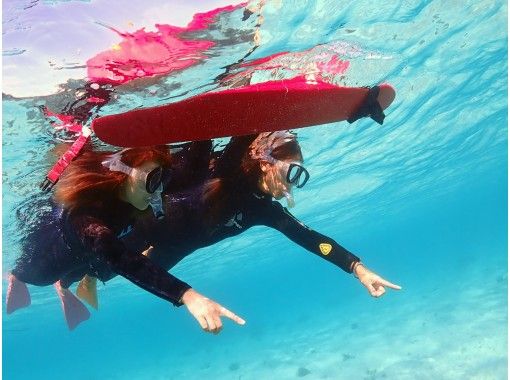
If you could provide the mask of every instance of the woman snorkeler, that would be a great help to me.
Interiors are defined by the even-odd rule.
[[[121,241],[121,237],[129,232],[140,213],[151,205],[154,213],[152,217],[161,215],[161,196],[165,173],[171,162],[167,147],[129,149],[118,152],[84,152],[71,164],[56,186],[55,201],[63,207],[53,207],[29,234],[23,244],[23,251],[9,277],[9,285],[7,293],[7,314],[30,304],[30,297],[26,283],[41,286],[54,284],[61,300],[68,326],[71,330],[90,315],[87,309],[67,288],[59,279],[72,277],[78,272],[81,278],[84,273],[101,279],[106,275],[119,274],[140,287],[178,306],[182,305],[182,295],[192,287],[173,276],[145,256],[131,249]],[[245,322],[218,304],[218,311],[239,323]],[[195,302],[187,307],[201,308]]]

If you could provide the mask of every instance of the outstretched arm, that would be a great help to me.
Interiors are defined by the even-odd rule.
[[[268,226],[277,229],[297,244],[327,261],[331,262],[343,270],[348,273],[352,273],[354,264],[360,261],[359,258],[340,245],[334,240],[311,229],[297,219],[285,208],[280,203],[273,201],[264,210],[263,214],[265,219],[263,223]]]
[[[265,219],[264,224],[280,231],[293,241],[309,251],[334,264],[348,273],[353,273],[367,289],[372,296],[378,297],[384,294],[385,291],[384,286],[394,289],[401,289],[400,286],[390,283],[368,269],[362,264],[359,258],[340,245],[334,240],[311,229],[298,220],[285,208],[277,202],[272,202],[268,207],[263,214]]]
[[[221,317],[229,318],[242,326],[245,321],[221,305],[205,297],[191,288],[191,286],[173,276],[150,260],[145,254],[138,254],[130,252],[108,227],[99,220],[89,216],[77,218],[74,224],[77,229],[79,238],[86,247],[90,251],[109,266],[111,270],[151,293],[172,303],[176,306],[186,305],[188,310],[206,332],[217,334],[221,331],[222,327]]]
[[[155,264],[146,256],[129,251],[117,237],[114,232],[99,219],[89,216],[81,216],[74,218],[73,223],[77,236],[87,251],[92,253],[98,260],[104,262],[110,267],[112,271],[124,277],[135,284],[151,293],[172,303],[176,306],[182,305],[181,299],[183,294],[192,287],[186,283],[173,276],[166,271]]]

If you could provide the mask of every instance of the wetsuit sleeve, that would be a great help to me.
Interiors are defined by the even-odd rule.
[[[265,208],[263,208],[262,217],[262,223],[267,226],[274,228],[286,235],[290,239],[297,244],[327,261],[331,262],[348,273],[352,273],[352,267],[355,262],[359,262],[360,259],[340,245],[334,240],[311,229],[298,220],[285,208],[279,202],[272,202]]]
[[[112,271],[124,277],[135,284],[151,293],[172,303],[176,306],[182,305],[180,300],[185,291],[192,287],[188,284],[176,278],[141,254],[130,252],[118,238],[113,231],[109,228],[99,219],[89,216],[75,217],[72,223],[78,237],[88,253],[89,252],[99,260],[105,263],[110,267]]]
[[[225,177],[231,175],[235,171],[239,170],[242,159],[247,150],[257,135],[248,135],[244,136],[232,137],[231,139],[217,160],[213,170],[213,177]]]

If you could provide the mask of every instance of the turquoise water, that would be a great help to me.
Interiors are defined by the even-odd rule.
[[[116,89],[118,97],[100,111],[100,115],[122,111],[141,105],[165,104],[172,95],[179,99],[217,87],[216,77],[254,48],[253,32],[258,29],[260,44],[248,59],[262,58],[283,51],[292,53],[281,59],[287,70],[262,68],[252,75],[252,82],[284,77],[308,68],[322,55],[337,54],[351,62],[346,75],[331,75],[331,81],[348,85],[367,85],[387,81],[398,90],[383,127],[365,119],[352,125],[337,123],[297,131],[311,179],[305,188],[295,191],[296,205],[292,212],[312,228],[330,236],[361,257],[368,267],[404,288],[373,300],[356,279],[290,243],[275,231],[260,227],[189,256],[171,272],[247,320],[243,327],[227,322],[220,336],[204,334],[184,308],[177,309],[119,278],[99,287],[100,310],[72,333],[67,330],[54,289],[30,287],[33,305],[3,318],[3,375],[5,379],[326,379],[507,379],[507,365],[507,229],[507,6],[505,1],[395,1],[376,5],[368,1],[267,1],[248,21],[242,22],[243,8],[224,14],[203,33],[217,42],[200,64],[150,80],[134,82]],[[43,196],[36,187],[55,158],[50,154],[56,136],[36,106],[47,105],[58,111],[75,98],[72,89],[84,84],[86,59],[118,42],[118,36],[96,22],[122,29],[165,23],[185,25],[196,11],[206,11],[228,3],[206,2],[196,8],[177,1],[163,7],[156,1],[125,7],[124,2],[36,2],[4,1],[3,112],[3,273],[12,267],[25,232],[15,221],[21,217],[27,227],[37,216],[30,199]],[[69,28],[68,35],[59,34],[59,27]],[[256,13],[264,17],[257,27]]]

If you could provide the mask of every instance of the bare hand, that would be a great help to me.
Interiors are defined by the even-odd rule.
[[[381,277],[368,269],[361,264],[357,264],[354,270],[355,274],[363,285],[366,287],[370,294],[374,297],[380,297],[386,292],[385,287],[397,290],[401,290],[401,287],[386,280]]]
[[[218,334],[221,330],[223,326],[222,325],[221,317],[226,317],[241,325],[245,324],[244,320],[221,305],[205,297],[192,289],[186,291],[182,297],[182,301],[201,326],[204,331]]]

